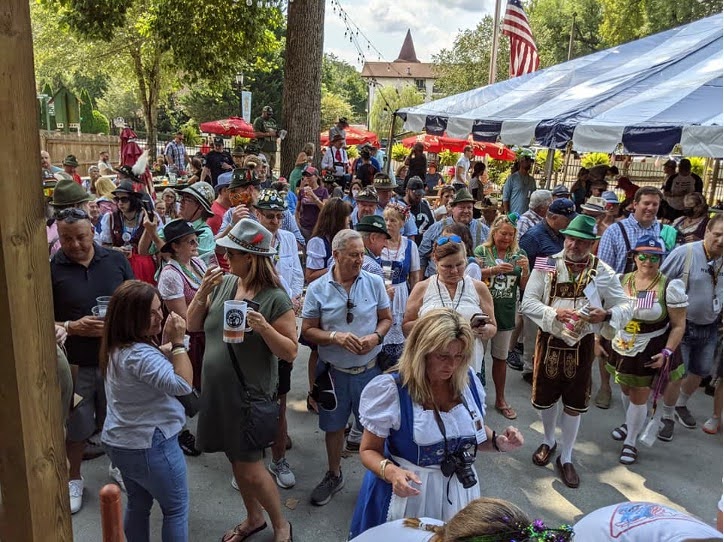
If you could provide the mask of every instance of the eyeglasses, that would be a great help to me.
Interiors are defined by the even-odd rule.
[[[199,245],[199,241],[195,238],[192,238],[184,240],[185,243],[191,246],[197,246]]]
[[[70,208],[58,212],[55,217],[57,221],[74,222],[80,220],[89,219],[89,215],[84,211],[80,209],[74,208]]]
[[[356,306],[351,300],[348,293],[348,297],[346,305],[347,310],[346,319],[347,324],[351,324],[354,320],[354,315],[351,311],[352,309],[356,307]]]
[[[128,197],[114,197],[113,200],[114,202],[119,203],[126,203],[130,202],[130,198]]]
[[[234,256],[238,256],[243,254],[243,252],[234,252],[228,249],[225,249],[225,256],[229,259]]]
[[[436,242],[438,246],[442,246],[450,242],[458,243],[462,243],[462,238],[459,236],[455,235],[451,235],[449,236],[437,238],[439,239]]]
[[[271,221],[275,219],[280,221],[284,218],[282,213],[263,213],[264,218]]]
[[[652,263],[656,263],[660,262],[661,256],[657,254],[648,254],[640,253],[637,257],[638,261],[644,262],[648,260],[652,262]]]

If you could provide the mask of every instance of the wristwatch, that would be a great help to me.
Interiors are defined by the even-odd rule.
[[[374,333],[378,338],[378,345],[380,345],[383,343],[384,339],[383,335],[376,331]]]
[[[611,319],[612,315],[612,309],[611,311],[610,309],[606,311],[606,314],[604,318],[604,321],[608,321]]]

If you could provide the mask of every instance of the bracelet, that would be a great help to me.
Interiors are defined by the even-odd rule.
[[[172,349],[174,350],[178,348],[182,348],[182,349],[186,350],[185,344],[183,343],[172,343]]]
[[[491,438],[493,448],[498,452],[500,452],[502,451],[499,447],[496,440],[497,436],[496,430],[495,432],[493,429],[492,440]]]
[[[674,353],[671,349],[667,348],[663,348],[665,349],[662,349],[661,354],[666,358],[671,357]]]
[[[187,353],[185,348],[181,347],[182,348],[174,348],[171,353],[172,353],[172,356],[180,355],[185,354]]]
[[[390,462],[390,460],[388,459],[384,459],[380,461],[379,471],[380,469],[380,478],[384,481],[386,481],[385,476],[385,471],[387,466]]]
[[[332,344],[337,333],[337,331],[332,331],[329,336],[330,344]]]

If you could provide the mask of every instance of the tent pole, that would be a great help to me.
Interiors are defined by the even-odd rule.
[[[709,194],[708,199],[707,197],[710,206],[715,204],[716,187],[718,183],[718,178],[720,173],[721,165],[721,159],[717,158],[714,162],[710,183],[708,189]]]
[[[385,151],[387,159],[383,169],[383,172],[389,176],[390,172],[392,158],[391,153],[392,144],[394,135],[394,129],[395,121],[397,117],[397,109],[392,114],[388,140],[387,141],[387,147]]]
[[[572,15],[572,19],[570,31],[569,42],[568,49],[567,60],[571,60],[572,56],[574,40],[575,21],[577,14],[574,12]]]
[[[554,163],[555,149],[548,148],[546,160],[544,168],[545,170],[546,185],[545,188],[549,190],[551,189],[551,184],[553,165]]]
[[[488,84],[491,85],[496,82],[497,68],[497,57],[499,41],[500,11],[500,0],[495,0],[494,24],[493,35],[493,42],[491,51],[489,73],[489,80]]]
[[[568,171],[570,159],[572,152],[572,143],[570,140],[566,146],[566,150],[564,159],[562,184],[565,185],[568,177]]]

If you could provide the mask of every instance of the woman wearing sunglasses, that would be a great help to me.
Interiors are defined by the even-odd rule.
[[[612,342],[613,354],[606,367],[621,386],[621,396],[626,414],[625,422],[611,432],[613,440],[624,441],[619,462],[628,465],[635,463],[639,453],[635,446],[637,438],[644,426],[647,416],[647,402],[655,380],[662,377],[672,383],[684,376],[684,366],[677,348],[683,337],[686,325],[686,310],[688,299],[683,282],[679,279],[669,280],[659,271],[664,250],[660,239],[645,235],[640,238],[634,250],[636,271],[623,275],[621,281],[625,292],[629,297],[634,308],[633,318],[624,329],[618,331]],[[661,390],[664,395],[664,404],[673,406],[678,396],[678,386],[670,384]]]
[[[489,286],[493,299],[495,318],[498,328],[496,335],[491,340],[491,348],[493,361],[492,374],[496,394],[495,409],[507,419],[517,419],[517,413],[507,402],[505,396],[506,368],[511,336],[515,327],[516,305],[519,295],[519,289],[525,288],[529,275],[529,265],[526,253],[518,247],[517,236],[517,214],[511,213],[496,218],[493,222],[488,240],[475,249],[475,254],[479,259],[484,282]]]
[[[100,238],[104,246],[120,251],[126,255],[136,278],[153,285],[157,284],[154,278],[156,270],[155,262],[151,256],[139,254],[138,247],[140,239],[144,231],[143,225],[147,218],[142,203],[142,194],[134,190],[133,183],[125,179],[113,193],[114,199],[118,209],[114,212],[103,215]]]
[[[480,373],[484,354],[483,342],[493,337],[497,330],[492,297],[486,285],[482,282],[465,275],[465,270],[468,264],[465,247],[460,236],[452,235],[439,237],[433,246],[432,258],[436,265],[437,273],[427,279],[416,284],[409,297],[403,321],[403,332],[407,337],[419,317],[434,309],[441,308],[451,308],[470,321],[475,339],[471,363],[476,373]]]

